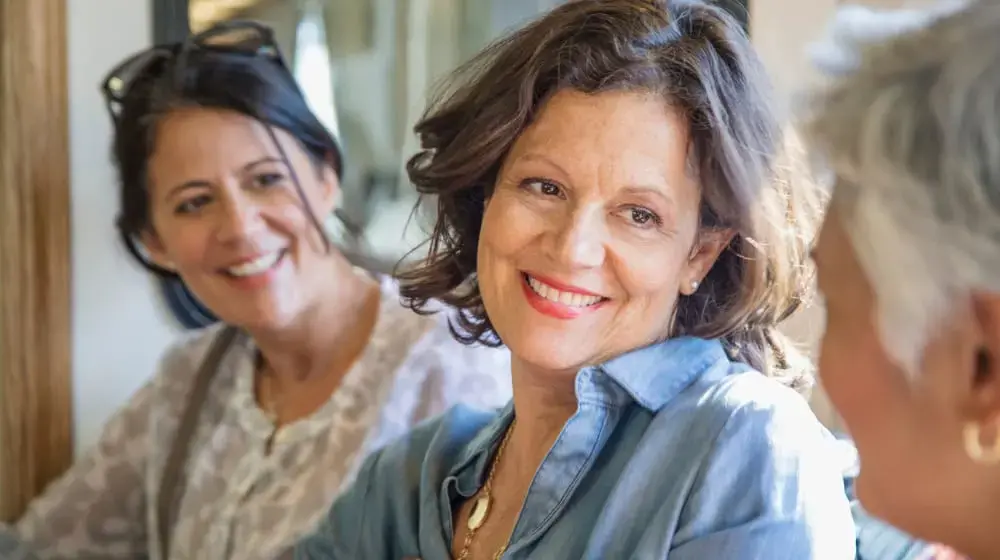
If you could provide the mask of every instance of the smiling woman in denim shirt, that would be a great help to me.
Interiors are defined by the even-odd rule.
[[[763,70],[738,22],[721,10],[696,1],[580,0],[566,3],[494,44],[458,72],[452,85],[415,127],[423,148],[408,164],[409,177],[423,194],[435,196],[437,216],[427,261],[401,276],[402,294],[417,311],[439,299],[462,311],[453,321],[454,334],[464,342],[507,346],[512,354],[513,402],[494,416],[457,408],[367,459],[355,483],[334,505],[323,525],[296,550],[297,558],[372,559],[666,558],[673,560],[854,558],[855,530],[833,441],[795,389],[807,386],[808,373],[773,327],[798,306],[810,282],[806,261],[818,192],[778,179],[781,129],[769,105],[772,96]]]

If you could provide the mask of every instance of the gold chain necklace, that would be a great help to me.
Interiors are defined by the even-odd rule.
[[[276,430],[280,417],[280,408],[288,392],[284,390],[280,391],[276,390],[277,386],[272,372],[264,362],[262,355],[258,352],[255,358],[256,364],[255,372],[260,389],[260,407],[266,418],[273,424]]]
[[[515,417],[502,439],[492,463],[484,485],[470,512],[467,522],[467,530],[462,549],[457,560],[468,560],[472,543],[478,531],[484,524],[491,509],[492,503],[492,486],[497,466],[505,450],[516,423]],[[507,549],[507,544],[503,544],[493,556],[493,560],[499,560]]]

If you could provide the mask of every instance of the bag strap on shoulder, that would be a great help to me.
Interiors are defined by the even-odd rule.
[[[225,326],[213,341],[198,369],[166,461],[157,496],[157,526],[161,555],[161,560],[169,560],[170,538],[174,521],[174,506],[176,502],[179,483],[183,474],[190,448],[190,443],[195,433],[202,408],[208,394],[209,388],[226,352],[230,347],[239,332],[235,327]]]

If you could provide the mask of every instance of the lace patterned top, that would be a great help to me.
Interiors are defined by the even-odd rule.
[[[265,450],[274,428],[254,400],[254,346],[245,336],[228,350],[213,380],[190,447],[181,496],[176,507],[169,560],[206,559],[272,560],[286,554],[300,537],[310,532],[350,480],[367,454],[408,431],[415,423],[442,412],[459,401],[496,409],[510,399],[509,354],[504,350],[462,346],[451,338],[445,315],[420,316],[400,306],[395,286],[387,279],[382,285],[382,303],[370,343],[327,403],[308,417],[278,429],[268,455]],[[6,532],[41,558],[131,559],[144,558],[160,560],[155,501],[167,455],[199,365],[220,327],[213,327],[185,338],[167,351],[156,374],[108,423],[98,443],[34,503],[18,524]]]

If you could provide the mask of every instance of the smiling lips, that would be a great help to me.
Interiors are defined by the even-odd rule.
[[[242,289],[255,289],[263,287],[270,283],[283,261],[287,251],[283,249],[259,256],[245,262],[224,269],[224,274],[231,283]]]
[[[227,267],[226,272],[234,276],[245,277],[260,274],[273,267],[283,255],[283,251],[278,251],[268,253],[238,265]]]
[[[522,285],[527,299],[534,309],[545,315],[561,319],[572,319],[600,308],[609,299],[602,296],[588,292],[584,290],[560,284],[548,279],[527,274],[523,274],[523,280]]]

